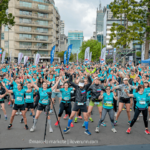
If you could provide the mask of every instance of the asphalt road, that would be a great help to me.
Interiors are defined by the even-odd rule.
[[[106,117],[105,122],[107,125],[107,127],[102,127],[101,125],[100,132],[101,133],[95,133],[95,128],[98,122],[99,118],[99,116],[98,111],[96,107],[94,107],[92,118],[94,119],[94,123],[89,122],[89,129],[92,134],[91,136],[87,136],[84,132],[85,128],[82,128],[83,120],[78,119],[78,123],[74,124],[74,126],[68,134],[64,134],[64,136],[65,140],[62,140],[61,134],[59,128],[54,126],[55,122],[56,122],[56,118],[54,112],[51,116],[52,122],[52,126],[54,131],[53,133],[49,133],[47,127],[47,134],[45,143],[43,142],[46,117],[44,111],[41,115],[38,120],[36,131],[31,133],[29,130],[25,130],[24,128],[24,124],[20,123],[21,116],[20,115],[16,116],[15,117],[11,130],[7,130],[7,126],[9,125],[10,116],[11,114],[12,108],[5,103],[6,111],[7,111],[8,119],[7,121],[4,120],[4,116],[2,110],[0,109],[1,118],[0,121],[0,148],[22,148],[45,147],[61,147],[84,146],[99,146],[126,145],[133,145],[146,144],[150,144],[150,135],[146,135],[144,132],[145,129],[144,126],[143,118],[141,116],[139,121],[137,121],[133,127],[130,135],[126,134],[126,131],[129,125],[127,123],[128,121],[126,111],[122,111],[121,115],[118,121],[118,125],[116,127],[117,133],[113,133],[111,130],[111,125],[108,114]],[[29,128],[31,128],[33,123],[33,120],[31,116],[29,116],[29,110],[27,113],[27,119]],[[60,122],[62,130],[64,130],[67,125],[67,120],[62,119],[61,117],[61,122]],[[59,108],[58,101],[57,100],[55,107],[58,114]],[[133,112],[131,112],[131,118],[133,118]]]

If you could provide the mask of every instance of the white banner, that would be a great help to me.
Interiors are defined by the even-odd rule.
[[[101,64],[105,63],[106,51],[106,47],[102,49],[101,54],[101,58],[100,63],[103,63]]]
[[[92,52],[90,52],[90,63],[92,59]]]
[[[23,57],[23,55],[24,54],[20,53],[18,55],[18,66],[20,64]]]
[[[24,66],[26,64],[28,60],[28,56],[24,56]]]
[[[40,54],[37,53],[36,56],[35,60],[35,64],[36,66],[39,62],[40,56],[41,58]]]
[[[2,55],[2,63],[4,63],[6,52],[5,50]]]
[[[84,59],[85,63],[88,63],[90,58],[90,47],[87,47],[85,51],[85,55]]]

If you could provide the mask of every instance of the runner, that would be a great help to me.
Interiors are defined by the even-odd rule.
[[[82,80],[81,79],[78,85],[76,85],[76,84],[72,82],[72,76],[74,72],[72,69],[70,72],[70,77],[69,82],[71,85],[72,86],[76,89],[76,97],[74,105],[73,110],[70,117],[68,121],[68,124],[64,131],[64,133],[68,133],[70,130],[70,126],[72,122],[72,120],[78,110],[80,109],[83,113],[84,118],[85,122],[85,127],[86,131],[84,133],[88,135],[92,135],[91,134],[88,129],[88,116],[87,112],[86,99],[87,101],[86,97],[86,94],[88,89],[92,83],[92,81],[89,74],[88,75],[88,82],[90,82],[86,85],[84,85],[84,81]]]
[[[101,96],[100,94],[99,99],[103,99],[103,105],[102,116],[100,120],[99,121],[98,125],[95,130],[95,132],[99,133],[100,123],[101,125],[104,120],[107,113],[108,112],[110,119],[112,127],[112,131],[115,133],[117,132],[115,128],[114,127],[114,118],[113,103],[113,98],[116,100],[118,100],[118,96],[117,98],[116,93],[109,92],[111,91],[111,90],[110,86],[107,86],[106,89],[106,93],[103,93],[103,91],[101,91]]]
[[[136,105],[136,107],[133,119],[131,122],[130,126],[127,130],[126,132],[129,134],[131,133],[131,129],[136,121],[140,113],[142,112],[143,116],[143,119],[145,127],[145,132],[146,134],[150,134],[149,130],[148,129],[148,118],[147,120],[148,114],[148,105],[150,93],[149,94],[145,92],[144,91],[144,87],[143,85],[139,85],[137,90],[136,93],[132,94],[129,94],[126,88],[125,90],[124,90],[129,97],[135,97],[137,102]]]
[[[52,90],[54,90],[57,86],[61,78],[59,78],[55,85],[51,88],[47,89],[49,88],[47,88],[48,86],[46,82],[43,83],[43,88],[39,88],[38,86],[34,84],[33,80],[31,78],[32,85],[33,85],[35,89],[39,91],[39,95],[40,97],[37,110],[36,113],[35,120],[34,118],[34,123],[31,129],[30,130],[31,132],[35,131],[36,127],[36,123],[37,123],[39,117],[43,110],[45,110],[47,105],[50,105],[48,94],[47,92],[52,92]],[[48,116],[49,132],[51,132],[52,134],[53,130],[51,126],[51,120],[49,114]]]

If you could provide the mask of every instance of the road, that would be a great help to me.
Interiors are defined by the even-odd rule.
[[[47,130],[46,143],[43,143],[44,132],[45,126],[45,121],[46,117],[44,111],[41,115],[38,120],[36,131],[32,133],[28,130],[24,130],[24,124],[20,123],[21,116],[19,115],[14,118],[13,126],[11,130],[7,130],[7,126],[9,125],[10,116],[11,114],[12,108],[5,103],[6,110],[8,115],[8,120],[6,121],[4,120],[4,116],[2,110],[0,109],[1,118],[0,121],[0,148],[22,148],[45,147],[59,147],[86,146],[99,146],[126,145],[150,144],[150,135],[146,135],[144,132],[145,129],[144,126],[143,118],[141,116],[139,121],[137,121],[133,127],[130,135],[126,134],[126,130],[128,127],[127,120],[128,122],[126,111],[122,111],[121,115],[118,121],[118,125],[116,127],[117,133],[113,133],[111,130],[111,125],[108,114],[106,117],[105,122],[107,125],[107,127],[102,127],[101,125],[100,132],[101,133],[95,133],[95,128],[98,122],[99,118],[97,107],[94,107],[92,118],[95,119],[93,123],[89,122],[89,129],[92,134],[91,136],[87,136],[84,132],[85,129],[83,128],[82,127],[83,120],[78,119],[78,123],[74,124],[74,126],[68,134],[64,134],[64,136],[65,140],[63,142],[60,132],[59,127],[55,127],[54,125],[56,121],[56,118],[54,112],[51,116],[52,122],[52,126],[54,131],[53,133],[49,133],[47,127]],[[31,116],[29,116],[29,110],[27,113],[27,119],[29,128],[31,128],[33,123],[33,120]],[[67,125],[67,121],[62,118],[60,123],[61,125],[62,130],[64,130]],[[58,100],[55,105],[58,114],[59,108]],[[131,118],[133,118],[133,110],[131,113]]]

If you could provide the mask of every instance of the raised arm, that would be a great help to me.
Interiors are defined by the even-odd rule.
[[[129,94],[127,90],[128,89],[123,90],[125,91],[128,97],[134,97],[134,95],[133,94]]]

